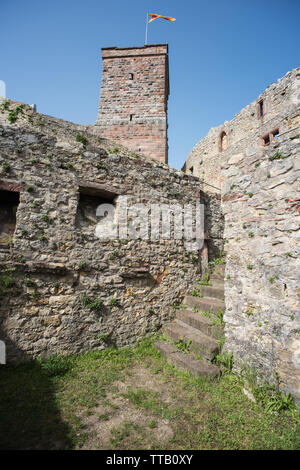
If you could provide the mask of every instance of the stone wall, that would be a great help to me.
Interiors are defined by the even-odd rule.
[[[200,253],[187,251],[183,240],[151,240],[133,239],[98,240],[95,230],[99,220],[94,216],[97,203],[113,202],[118,206],[121,196],[127,195],[130,202],[157,203],[176,202],[180,204],[204,201],[204,196],[200,197],[200,183],[198,178],[171,169],[165,164],[136,156],[111,153],[112,144],[88,133],[89,129],[32,112],[29,106],[8,101],[2,104],[0,118],[0,194],[4,206],[8,204],[5,194],[10,193],[18,194],[19,200],[16,211],[12,211],[15,201],[7,208],[11,217],[15,217],[16,227],[10,240],[3,239],[0,248],[0,339],[7,343],[8,361],[16,361],[43,353],[73,353],[95,348],[104,348],[108,343],[118,346],[131,345],[147,333],[155,331],[173,315],[172,305],[181,301],[186,291],[201,274]],[[209,237],[217,238],[219,230],[215,221],[205,227]],[[17,107],[20,111],[15,122],[9,122],[8,118]],[[88,140],[84,144],[75,140],[79,130]]]
[[[186,172],[199,176],[204,183],[203,187],[222,196],[222,208],[225,219],[224,237],[226,257],[225,294],[225,351],[233,353],[235,368],[240,371],[245,367],[256,371],[260,380],[271,382],[279,381],[282,390],[293,394],[297,402],[300,403],[300,264],[299,260],[300,232],[300,115],[299,111],[300,97],[300,68],[288,73],[281,79],[269,86],[258,98],[239,113],[230,121],[210,130],[207,136],[198,143],[189,155],[184,168]]]
[[[78,124],[34,111],[32,107],[24,103],[0,98],[0,125],[5,126],[10,125],[10,119],[14,128],[19,127],[23,129],[32,130],[36,133],[40,133],[44,135],[54,137],[56,146],[69,151],[75,151],[78,146],[78,142],[76,139],[78,135],[85,137],[89,145],[100,146],[110,152],[120,151],[128,156],[132,153],[123,146],[105,138],[99,136],[94,126],[90,125],[84,125]]]
[[[298,113],[296,108],[299,92],[300,70],[299,68],[287,73],[283,78],[272,84],[254,101],[238,113],[231,121],[227,121],[223,124],[217,127],[212,128],[209,132],[192,150],[188,156],[184,169],[188,173],[192,173],[200,178],[207,184],[212,185],[204,188],[218,193],[222,185],[221,164],[239,141],[242,149],[246,146],[242,142],[251,137],[253,147],[259,146],[263,144],[262,138],[278,129],[280,134],[300,124]],[[263,104],[263,111],[260,105],[261,101]]]
[[[225,248],[226,254],[225,297],[226,306],[225,319],[226,350],[233,352],[235,367],[239,370],[246,365],[256,369],[260,377],[267,382],[275,381],[277,373],[282,390],[292,393],[300,403],[300,127],[283,134],[267,146],[257,146],[255,137],[231,147],[230,156],[223,164],[222,175],[224,182],[222,194],[222,205],[225,218]]]
[[[168,45],[148,45],[143,47],[127,48],[120,48],[112,47],[102,49],[102,58],[103,64],[102,79],[98,117],[95,127],[100,136],[110,139],[125,146],[133,152],[141,153],[147,156],[158,160],[167,163],[168,159],[167,128],[167,103],[169,92],[168,61]]]

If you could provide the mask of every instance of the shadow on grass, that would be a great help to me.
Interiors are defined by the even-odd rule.
[[[22,351],[0,329],[0,337],[6,344],[7,357],[12,358],[16,361],[25,360],[26,362],[18,365],[0,364],[0,450],[36,449],[72,449],[73,443],[71,428],[64,422],[56,403],[54,377],[44,367],[43,363],[36,361],[30,361]]]

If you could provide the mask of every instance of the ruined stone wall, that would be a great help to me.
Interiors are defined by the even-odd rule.
[[[185,172],[195,174],[206,183],[203,187],[219,194],[221,188],[222,206],[225,219],[224,237],[226,257],[225,292],[225,352],[233,351],[234,367],[238,370],[245,368],[255,370],[261,380],[269,382],[279,381],[282,390],[293,394],[299,404],[300,398],[300,267],[299,259],[300,235],[300,72],[299,68],[288,73],[281,79],[269,86],[258,98],[239,113],[230,121],[210,130],[207,136],[198,143],[189,155],[185,167]]]
[[[78,143],[76,139],[78,135],[85,137],[89,145],[97,146],[101,145],[101,147],[109,151],[120,151],[124,154],[132,154],[129,150],[123,146],[105,138],[100,137],[97,133],[94,126],[78,124],[34,111],[29,105],[9,99],[0,98],[0,125],[5,126],[10,124],[9,119],[12,119],[13,128],[20,127],[20,128],[34,131],[34,133],[39,132],[47,136],[51,136],[55,138],[56,146],[69,151],[76,150]]]
[[[226,351],[232,351],[237,369],[248,365],[257,370],[262,379],[268,382],[274,382],[277,373],[282,390],[293,394],[300,403],[300,126],[280,136],[265,148],[257,145],[256,139],[251,138],[232,147],[227,160],[223,164],[222,175],[224,182],[222,194],[222,205],[225,218],[225,248],[226,254],[225,296],[226,310],[224,317],[226,323],[225,332],[226,340],[225,345]]]
[[[11,240],[3,240],[0,249],[0,324],[1,339],[7,343],[8,361],[20,360],[25,357],[34,357],[41,353],[73,353],[94,348],[102,348],[109,344],[120,346],[132,344],[147,333],[154,332],[173,314],[171,305],[181,301],[185,292],[200,274],[199,254],[187,251],[182,240],[134,240],[130,239],[100,240],[95,236],[95,228],[99,220],[95,216],[95,206],[106,198],[114,198],[116,205],[122,195],[127,195],[131,202],[166,203],[173,201],[181,204],[200,201],[200,184],[197,178],[169,168],[167,165],[137,157],[113,154],[89,140],[86,145],[76,141],[77,127],[61,123],[55,137],[55,119],[50,132],[46,125],[38,126],[39,116],[35,112],[30,123],[31,109],[25,105],[15,123],[8,123],[8,116],[16,107],[16,103],[9,102],[9,109],[2,108],[0,134],[0,192],[5,204],[5,191],[20,195],[15,215],[16,227]]]
[[[211,191],[219,192],[217,188],[221,189],[222,183],[221,166],[227,155],[239,141],[242,149],[245,145],[242,141],[246,141],[250,136],[254,147],[263,146],[262,137],[268,135],[278,128],[280,134],[299,125],[300,120],[294,105],[297,103],[298,85],[300,78],[300,70],[299,68],[287,73],[283,78],[272,84],[254,101],[238,113],[231,121],[227,121],[223,124],[217,127],[210,129],[209,133],[194,147],[188,156],[185,166],[185,172],[194,174],[199,177],[206,183],[213,185],[205,188]],[[263,115],[261,115],[260,102],[263,101]]]
[[[151,45],[143,47],[127,48],[102,48],[103,69],[98,118],[94,127],[101,137],[105,137],[123,145],[134,152],[140,153],[163,162],[167,163],[168,159],[167,128],[167,103],[169,92],[168,63],[168,45]]]

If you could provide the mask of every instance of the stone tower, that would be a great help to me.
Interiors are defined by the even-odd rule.
[[[102,73],[102,80],[98,118],[95,124],[100,136],[125,146],[133,152],[137,152],[166,163],[168,162],[167,122],[167,104],[169,92],[168,55],[168,44],[148,45],[141,47],[123,48],[111,47],[102,49],[103,68]]]

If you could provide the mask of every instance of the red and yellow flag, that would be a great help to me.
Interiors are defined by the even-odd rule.
[[[163,19],[171,21],[175,21],[176,19],[172,17],[163,16],[155,14],[147,14],[152,18],[147,22],[149,23],[155,19],[159,18],[163,18]]]

